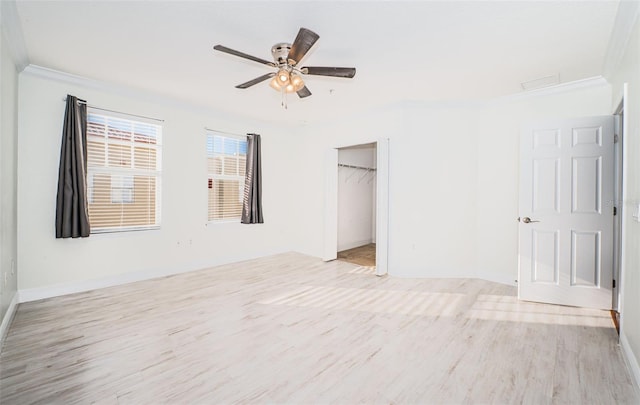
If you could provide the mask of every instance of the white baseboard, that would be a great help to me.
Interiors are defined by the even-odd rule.
[[[122,274],[109,277],[66,283],[62,283],[43,287],[24,289],[19,289],[19,302],[22,303],[88,291],[130,283],[162,277],[190,270],[185,270],[181,271],[167,272],[153,270],[140,272]]]
[[[143,271],[127,273],[95,279],[63,283],[37,288],[20,289],[18,293],[19,298],[18,302],[22,303],[88,291],[158,278],[193,271],[214,267],[226,264],[239,262],[277,254],[285,252],[277,251],[279,252],[262,252],[250,256],[236,257],[228,257],[206,262],[201,261],[190,263],[179,268],[173,267],[160,268]]]
[[[513,286],[517,286],[517,283],[515,282],[516,276],[502,275],[503,274],[497,275],[490,272],[485,272],[473,270],[457,269],[411,269],[407,270],[406,268],[401,271],[396,271],[390,270],[389,275],[402,278],[417,278],[421,279],[428,278],[448,278],[457,279],[462,278],[477,279]]]
[[[345,243],[338,245],[338,252],[351,249],[358,247],[367,245],[373,243],[371,239],[367,239],[365,240],[357,241],[353,242]]]
[[[4,316],[0,325],[0,351],[4,340],[14,317],[17,307],[19,300],[19,295],[17,291],[13,297],[9,306]]]
[[[505,275],[501,274],[497,275],[493,273],[489,272],[484,272],[480,271],[476,273],[475,278],[484,280],[513,286],[517,286],[516,280],[518,276],[517,273],[513,275]]]
[[[638,359],[633,352],[626,336],[623,329],[620,334],[620,343],[622,350],[623,356],[626,362],[631,373],[631,375],[635,382],[636,390],[640,392],[640,364],[638,363]]]

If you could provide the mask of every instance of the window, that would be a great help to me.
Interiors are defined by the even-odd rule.
[[[92,233],[158,228],[160,224],[161,139],[161,126],[114,116],[100,114],[90,108],[87,119],[87,149],[88,171],[87,181],[88,191],[89,218]]]
[[[113,175],[111,178],[111,204],[130,204],[134,203],[133,193],[134,189],[134,176]]]
[[[221,221],[240,220],[242,213],[246,163],[247,143],[246,139],[224,135],[208,131],[206,145],[207,154],[208,186],[208,221]]]

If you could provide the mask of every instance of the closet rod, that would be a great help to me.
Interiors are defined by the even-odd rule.
[[[370,171],[374,171],[378,170],[375,168],[371,168],[362,166],[343,164],[339,163],[338,166],[341,167],[352,168],[356,169],[360,169]]]
[[[87,102],[88,101],[77,98],[78,102],[86,104],[88,108],[91,108],[97,110],[115,113],[133,117],[141,118],[160,122],[164,122],[164,120],[145,116],[127,113],[108,109],[102,108],[87,104]],[[66,103],[66,97],[61,100]]]

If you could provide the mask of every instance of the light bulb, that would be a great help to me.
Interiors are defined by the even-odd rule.
[[[300,76],[293,74],[291,74],[291,76],[290,80],[294,90],[297,91],[301,90],[304,86],[304,82]]]
[[[289,73],[288,71],[284,69],[280,69],[276,77],[279,85],[284,86],[286,86],[289,82]]]
[[[270,87],[279,92],[279,90],[280,92],[282,87],[279,83],[277,77],[274,77],[270,82]]]
[[[289,83],[286,87],[286,91],[287,93],[291,93],[295,91],[294,85],[291,83]]]

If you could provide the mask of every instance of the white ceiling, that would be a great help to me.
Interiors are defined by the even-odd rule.
[[[601,75],[618,5],[618,1],[538,1],[534,2],[320,1],[234,1],[172,2],[18,1],[17,7],[30,63],[86,77],[149,91],[197,105],[283,123],[323,120],[386,104],[407,100],[435,101],[488,98],[521,92],[521,82],[558,73],[562,83]],[[271,46],[278,42],[292,42],[300,26],[316,31],[321,37],[304,60],[302,65],[357,67],[354,80],[308,76],[304,78],[313,96],[303,100],[289,95],[287,112],[280,107],[280,95],[264,82],[244,91],[233,87],[268,72],[268,67],[211,50],[216,43],[269,60]]]

